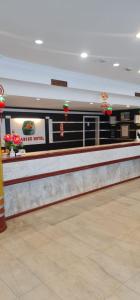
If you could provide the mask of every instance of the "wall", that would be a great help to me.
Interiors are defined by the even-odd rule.
[[[46,144],[38,145],[27,146],[25,147],[27,151],[38,151],[55,149],[59,149],[77,147],[83,147],[83,116],[89,116],[93,117],[95,113],[95,115],[100,117],[100,144],[106,144],[119,142],[126,141],[130,141],[135,139],[137,126],[134,123],[134,115],[139,112],[136,110],[130,110],[130,120],[126,122],[122,122],[120,118],[121,111],[114,111],[113,114],[117,119],[117,125],[111,126],[109,121],[109,117],[105,116],[98,112],[76,112],[72,112],[68,114],[67,120],[65,120],[64,113],[59,111],[54,111],[54,113],[45,110],[40,112],[37,110],[30,110],[14,109],[14,111],[8,111],[4,113],[6,120],[6,130],[8,134],[10,131],[10,121],[9,116],[12,118],[16,117],[29,118],[42,118],[46,120]],[[86,132],[86,146],[95,145],[95,128],[94,121],[92,118],[88,118],[85,126]],[[130,134],[129,138],[121,138],[121,124],[129,124],[130,128]],[[49,137],[48,120],[45,118],[48,117],[52,120],[53,136],[53,143],[49,143]],[[60,137],[60,123],[63,123],[64,127],[64,137]]]
[[[119,94],[123,95],[134,96],[135,91],[139,91],[139,85],[131,83],[121,81],[113,80],[106,78],[79,73],[56,68],[45,65],[34,64],[26,62],[20,60],[12,59],[7,57],[1,56],[0,63],[0,78],[12,79],[43,84],[50,84],[50,80],[53,78],[55,79],[64,80],[68,81],[68,85],[70,88],[83,89],[83,90],[98,91],[100,92],[104,90],[110,93]]]

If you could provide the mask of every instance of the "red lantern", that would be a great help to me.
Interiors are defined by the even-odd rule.
[[[69,106],[66,102],[63,106],[64,113],[65,117],[65,119],[67,119],[68,113],[70,109],[69,110]]]
[[[6,104],[5,103],[5,98],[2,96],[0,96],[0,108],[4,108]]]
[[[112,114],[112,108],[113,107],[109,106],[105,109],[104,110],[104,114],[107,116],[111,116]]]

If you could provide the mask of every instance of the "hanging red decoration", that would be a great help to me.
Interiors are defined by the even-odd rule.
[[[112,108],[113,107],[109,106],[104,110],[104,114],[108,116],[111,116],[112,114]]]
[[[2,85],[0,85],[0,96],[3,96],[4,94],[4,89]]]
[[[108,102],[108,98],[109,98],[108,94],[106,92],[102,92],[101,94],[101,98],[102,102],[101,107],[103,111],[104,115],[109,116],[113,115],[112,114],[112,108]]]
[[[102,92],[101,94],[101,98],[103,101],[107,101],[109,97],[107,93],[106,92]]]
[[[70,109],[69,108],[69,104],[65,103],[63,106],[64,113],[65,117],[65,119],[67,119],[68,113]]]
[[[0,108],[4,108],[6,104],[5,102],[5,98],[2,96],[0,96]]]
[[[63,137],[64,137],[64,125],[61,121],[60,126],[60,136]]]

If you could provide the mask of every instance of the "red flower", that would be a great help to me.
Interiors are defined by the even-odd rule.
[[[20,145],[22,142],[21,137],[19,135],[15,134],[13,136],[13,143],[16,145]]]
[[[10,134],[6,134],[4,137],[5,142],[12,142],[13,140],[13,136]]]

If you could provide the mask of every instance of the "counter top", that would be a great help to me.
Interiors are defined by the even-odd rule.
[[[10,163],[15,162],[28,160],[32,160],[50,157],[64,156],[67,155],[75,154],[89,152],[99,151],[111,149],[123,148],[133,146],[139,146],[140,144],[140,142],[132,141],[134,142],[127,142],[111,144],[104,145],[92,146],[82,147],[57,150],[40,151],[36,152],[31,152],[27,153],[23,156],[16,157],[12,158],[9,157],[3,158],[3,163]]]

